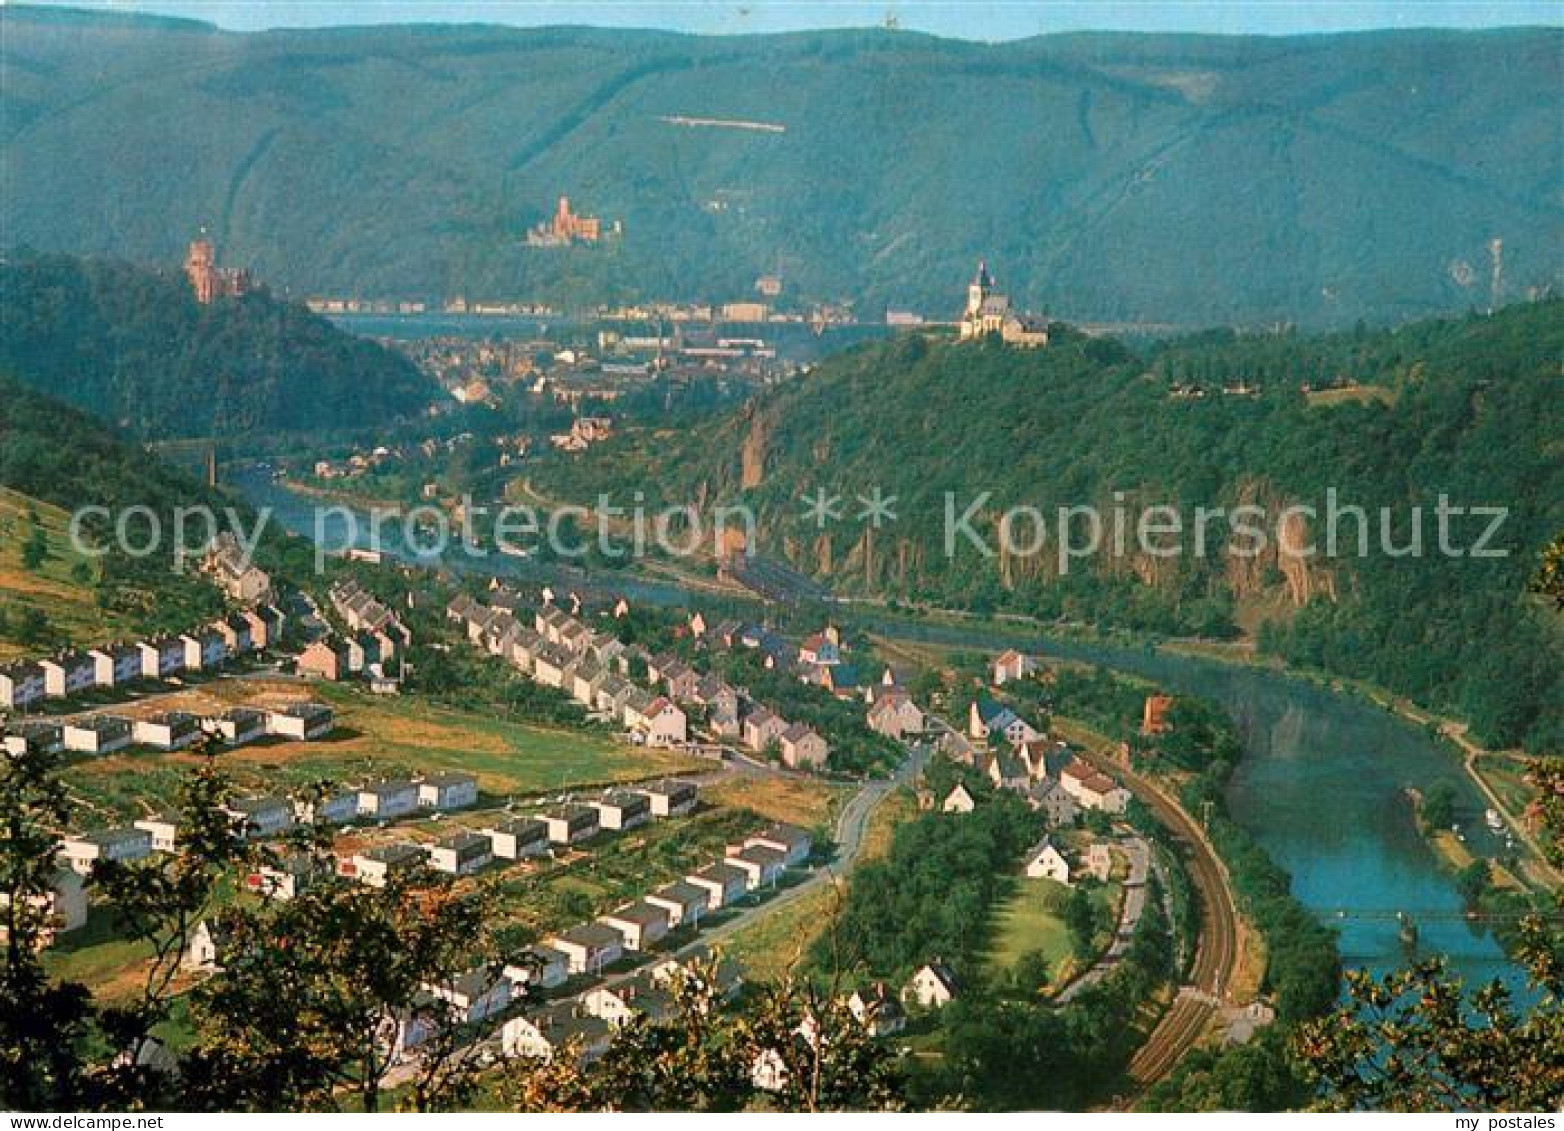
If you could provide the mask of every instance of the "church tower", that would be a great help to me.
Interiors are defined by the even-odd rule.
[[[994,287],[994,282],[986,266],[986,261],[980,260],[975,276],[969,286],[966,313],[969,318],[977,315]]]

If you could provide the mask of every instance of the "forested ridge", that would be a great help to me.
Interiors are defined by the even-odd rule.
[[[697,37],[650,31],[476,26],[365,27],[236,34],[198,23],[11,6],[0,11],[8,66],[0,156],[7,173],[0,218],[8,240],[47,249],[173,262],[194,230],[209,225],[226,258],[294,291],[385,298],[532,299],[579,306],[650,299],[730,302],[751,295],[757,275],[780,272],[784,302],[853,301],[860,317],[877,321],[888,306],[951,318],[980,255],[1019,304],[1069,318],[1201,325],[1210,323],[1339,325],[1465,309],[1490,302],[1491,240],[1503,240],[1502,295],[1512,299],[1561,282],[1556,252],[1564,228],[1557,144],[1559,29],[1427,30],[1298,37],[1076,34],[983,44],[882,29]],[[522,237],[562,196],[623,233],[590,247],[530,248]],[[86,169],[113,169],[122,193]]]
[[[643,489],[673,503],[745,501],[759,516],[761,548],[849,592],[1175,635],[1256,636],[1266,650],[1295,662],[1370,680],[1469,720],[1484,740],[1557,748],[1564,739],[1564,687],[1557,617],[1525,590],[1542,548],[1564,525],[1564,412],[1559,366],[1564,350],[1564,303],[1555,300],[1467,318],[1321,336],[1207,334],[1138,355],[1117,342],[1060,331],[1047,350],[1025,351],[916,335],[842,354],[712,425],[677,435],[632,430],[584,460],[559,461],[537,480],[562,498]],[[1228,526],[1217,525],[1202,558],[1192,540],[1195,507],[1262,507],[1269,545],[1256,557],[1226,553]],[[1058,507],[1098,507],[1106,530],[1097,554],[1059,564]],[[1136,516],[1153,505],[1173,505],[1185,520],[1176,558],[1143,553],[1134,538]],[[1036,507],[1050,526],[1037,554],[1003,554],[999,517],[1017,504]],[[1436,510],[1443,495],[1450,506],[1506,508],[1481,557],[1472,556],[1494,518],[1473,513],[1448,519],[1452,557],[1441,552]],[[987,492],[970,525],[996,554],[986,557],[959,535],[946,555],[947,491],[957,517]],[[1280,553],[1283,510],[1293,504],[1317,508],[1291,535],[1319,551],[1312,557]],[[853,516],[874,488],[896,498],[896,519],[877,532]],[[841,498],[845,518],[821,526],[799,502],[818,487]],[[1126,552],[1119,554],[1110,535],[1115,507],[1127,515]],[[1340,513],[1334,557],[1324,529],[1332,497]],[[1421,524],[1422,548],[1410,554],[1414,522]]]
[[[77,259],[63,255],[23,256],[0,263],[0,371],[147,438],[263,436],[281,431],[319,431],[380,425],[425,410],[439,390],[407,360],[375,343],[345,333],[298,305],[281,301],[262,291],[200,305],[178,271],[155,272],[123,263]]]

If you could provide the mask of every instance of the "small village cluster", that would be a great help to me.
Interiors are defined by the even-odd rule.
[[[668,654],[652,655],[591,628],[556,604],[547,589],[529,627],[517,616],[524,600],[510,591],[494,590],[485,605],[462,593],[448,604],[447,616],[465,626],[469,639],[512,664],[542,685],[561,689],[588,708],[621,723],[635,740],[649,746],[680,746],[691,742],[689,716],[680,703],[704,708],[711,738],[737,740],[757,753],[775,752],[783,764],[794,769],[820,769],[828,763],[829,747],[823,738],[805,723],[791,723],[719,678]],[[760,647],[763,638],[759,630],[743,630],[736,623],[711,635],[722,646]],[[705,635],[704,624],[696,613],[691,630],[698,637]],[[631,672],[645,669],[644,685],[632,678]]]
[[[189,632],[154,636],[134,641],[120,641],[89,649],[70,649],[36,660],[15,661],[0,667],[0,709],[24,712],[49,699],[62,700],[91,691],[116,689],[144,681],[164,681],[183,674],[213,671],[230,660],[274,646],[280,638],[285,618],[276,607],[263,604],[235,612]]]
[[[823,689],[843,701],[862,701],[868,704],[866,720],[870,729],[900,742],[921,736],[927,723],[924,712],[915,704],[895,671],[887,666],[878,682],[861,683],[857,667],[847,661],[847,649],[839,630],[831,624],[803,639],[795,649],[784,639],[768,629],[728,620],[709,628],[701,612],[695,612],[689,620],[689,633],[697,640],[720,649],[746,648],[761,652],[766,668],[792,672],[800,681]],[[764,752],[773,741],[779,744],[784,764],[793,765],[789,758],[790,747],[796,740],[788,723],[761,708],[741,716],[712,714],[711,727],[721,737],[737,737],[753,750]]]
[[[688,717],[673,699],[654,690],[663,680],[648,662],[645,686],[631,678],[635,658],[649,661],[643,650],[628,648],[616,638],[594,630],[553,602],[552,591],[544,590],[541,601],[529,620],[521,594],[495,587],[485,604],[461,593],[447,605],[447,617],[463,626],[470,641],[508,662],[538,684],[563,691],[592,711],[602,713],[622,724],[638,742],[655,748],[685,745],[689,736]]]
[[[345,578],[333,583],[328,594],[334,613],[345,627],[344,632],[324,635],[308,643],[295,658],[295,671],[301,675],[335,681],[361,676],[367,679],[371,690],[378,693],[395,693],[399,682],[389,666],[400,659],[412,642],[412,633],[396,613],[366,590],[355,579]]]
[[[942,736],[939,745],[953,760],[979,770],[997,788],[1017,792],[1054,827],[1072,824],[1082,811],[1098,811],[1117,817],[1127,810],[1132,794],[1105,772],[1076,757],[1068,743],[1049,737],[1013,709],[986,695],[975,698],[970,707],[966,734],[951,731]],[[1011,649],[993,660],[989,679],[995,688],[1037,673],[1036,658]],[[959,783],[943,800],[924,795],[919,799],[926,809],[937,804],[945,812],[970,812],[976,803],[969,790]]]

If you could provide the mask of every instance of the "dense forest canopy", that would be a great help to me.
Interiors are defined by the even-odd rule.
[[[426,410],[438,389],[404,358],[376,344],[345,333],[300,307],[259,292],[200,305],[179,272],[155,273],[124,264],[50,255],[14,257],[0,265],[0,370],[146,437],[261,436],[282,431],[314,431],[379,425]]]
[[[578,28],[390,27],[233,34],[202,24],[8,7],[0,15],[8,65],[0,157],[7,174],[0,223],[9,240],[49,249],[173,262],[196,229],[209,225],[224,257],[293,292],[580,303],[654,298],[729,301],[752,296],[757,275],[780,273],[786,301],[856,300],[859,314],[877,321],[888,305],[950,318],[980,255],[1019,303],[1066,318],[1204,325],[1217,322],[1347,324],[1488,306],[1497,240],[1504,298],[1559,284],[1561,165],[1537,155],[1556,152],[1561,32],[1544,28],[1473,32],[1420,30],[1290,38],[1076,34],[986,45],[885,30],[709,37]],[[522,238],[563,196],[623,233],[592,247],[530,248]],[[107,170],[132,194],[82,170]]]
[[[843,354],[711,426],[678,435],[631,430],[586,460],[562,461],[534,480],[563,499],[642,490],[671,502],[742,500],[759,514],[761,548],[850,592],[1172,634],[1249,635],[1290,660],[1377,682],[1468,719],[1486,739],[1555,748],[1564,742],[1564,682],[1557,617],[1525,590],[1541,549],[1564,525],[1564,407],[1558,361],[1564,354],[1564,302],[1550,301],[1457,320],[1323,336],[1205,336],[1139,357],[1115,342],[1060,331],[1049,348],[1031,352],[916,335]],[[1194,508],[1262,507],[1269,547],[1254,558],[1225,553],[1227,526],[1216,526],[1205,557],[1195,554]],[[1078,504],[1098,507],[1105,530],[1098,553],[1061,564],[1056,514]],[[1185,521],[1177,558],[1145,554],[1133,536],[1138,515],[1153,505],[1173,505]],[[1037,554],[1003,554],[998,523],[1005,509],[1034,505],[1048,521],[1048,540]],[[1493,519],[1473,514],[1448,519],[1453,558],[1440,552],[1437,511],[1441,495],[1453,506],[1508,508],[1485,548],[1503,556],[1471,556]],[[960,536],[946,556],[947,491],[960,501],[954,515],[988,492],[970,524],[996,554],[987,558]],[[1281,512],[1295,503],[1317,508],[1297,532],[1316,542],[1313,558],[1281,553]],[[876,489],[896,498],[897,519],[879,531],[853,519],[856,497]],[[845,499],[846,518],[821,528],[798,501],[819,488]],[[1110,531],[1116,506],[1127,514],[1127,551],[1118,554]],[[1333,497],[1338,511],[1336,553],[1330,556],[1325,527]],[[1422,523],[1422,552],[1407,554],[1414,522]]]

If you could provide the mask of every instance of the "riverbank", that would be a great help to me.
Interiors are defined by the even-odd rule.
[[[1525,889],[1540,893],[1556,891],[1564,882],[1564,876],[1549,863],[1524,817],[1525,795],[1505,797],[1483,774],[1478,764],[1482,759],[1513,760],[1523,756],[1520,752],[1491,750],[1469,738],[1469,724],[1431,711],[1370,681],[1339,676],[1318,669],[1298,667],[1259,653],[1251,642],[1169,640],[1152,646],[1171,653],[1282,674],[1303,680],[1333,694],[1350,694],[1428,732],[1432,738],[1452,748],[1466,777],[1502,819],[1511,836],[1525,849],[1516,878]],[[1429,842],[1441,858],[1450,861],[1463,853],[1470,865],[1472,853],[1457,841],[1462,852],[1457,853],[1430,836]]]

